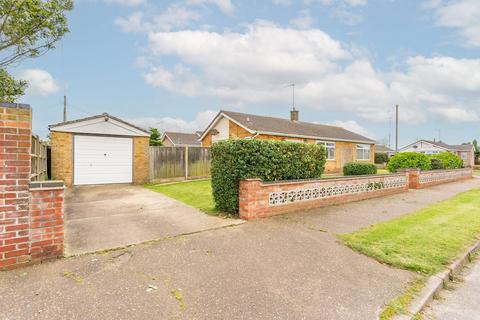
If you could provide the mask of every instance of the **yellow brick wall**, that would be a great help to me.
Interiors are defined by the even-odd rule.
[[[71,186],[73,183],[73,141],[73,136],[71,133],[57,132],[53,131],[51,134],[51,155],[52,159],[51,163],[52,173],[52,179],[59,180],[63,180],[66,186]]]
[[[136,184],[143,184],[149,182],[149,137],[133,137],[134,151],[133,160],[134,158],[133,169],[133,182]]]

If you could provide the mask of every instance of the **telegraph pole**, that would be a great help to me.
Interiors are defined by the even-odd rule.
[[[396,116],[396,134],[395,139],[396,137],[395,148],[395,153],[398,153],[398,103],[395,108]]]
[[[66,95],[64,95],[64,99],[63,103],[64,101],[63,110],[63,122],[66,122],[67,120],[67,99]]]

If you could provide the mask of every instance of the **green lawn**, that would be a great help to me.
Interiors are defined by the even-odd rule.
[[[218,215],[218,212],[215,208],[212,193],[211,184],[211,180],[197,180],[193,181],[185,181],[173,183],[161,184],[150,184],[145,186],[146,188],[163,194],[192,206],[212,215]]]
[[[390,265],[419,272],[425,275],[430,275],[441,271],[464,251],[466,247],[472,244],[476,239],[480,239],[480,189],[474,189],[449,199],[430,206],[411,214],[371,226],[354,233],[339,236],[345,244],[358,251]]]

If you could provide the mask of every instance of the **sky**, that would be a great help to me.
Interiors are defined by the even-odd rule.
[[[288,118],[292,103],[292,83],[295,83],[295,105],[300,112],[300,120],[341,126],[393,146],[395,142],[395,104],[399,105],[399,145],[403,146],[418,139],[439,139],[452,144],[463,143],[479,137],[480,106],[480,0],[267,0],[259,1],[221,0],[77,0],[73,11],[68,13],[70,31],[54,49],[40,58],[27,60],[7,70],[17,77],[29,81],[30,87],[21,102],[30,104],[34,111],[33,130],[43,138],[48,134],[48,125],[62,121],[63,95],[67,96],[69,121],[106,112],[146,128],[155,127],[161,130],[191,132],[204,129],[220,109]]]

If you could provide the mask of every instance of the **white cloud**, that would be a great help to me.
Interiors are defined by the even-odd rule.
[[[336,120],[336,121],[329,123],[329,125],[338,126],[346,129],[356,133],[375,140],[375,136],[364,127],[353,120],[342,121],[340,120]]]
[[[265,104],[286,105],[290,100],[290,91],[285,86],[293,81],[296,85],[296,99],[299,106],[325,111],[347,112],[371,121],[385,121],[390,118],[395,104],[400,104],[400,120],[418,124],[432,117],[438,118],[439,111],[453,106],[480,113],[480,59],[457,59],[450,57],[410,57],[402,64],[404,71],[387,72],[373,68],[371,62],[354,48],[344,45],[318,29],[301,30],[280,26],[266,22],[256,22],[241,32],[225,31],[221,33],[197,30],[186,30],[174,32],[157,32],[149,34],[150,52],[150,61],[166,57],[177,60],[173,67],[159,64],[149,66],[144,73],[144,79],[150,85],[183,95],[216,97],[228,105]],[[452,121],[470,121],[470,118],[450,115],[444,112],[446,118]]]
[[[55,93],[59,91],[59,87],[50,73],[44,70],[40,69],[27,69],[20,72],[19,78],[27,81],[28,83],[27,94],[45,96]]]
[[[212,4],[217,6],[221,11],[225,13],[229,13],[233,12],[235,8],[231,0],[187,0],[187,3],[194,5],[205,4]]]
[[[147,22],[143,12],[133,12],[130,16],[117,18],[115,22],[124,32],[141,32],[164,31],[169,31],[173,29],[188,26],[191,22],[199,19],[200,15],[197,13],[179,5],[173,5],[168,7],[162,13],[152,16]]]
[[[447,27],[458,29],[459,33],[463,40],[466,46],[479,47],[480,45],[480,1],[476,0],[460,0],[456,1],[450,1],[446,2],[440,1],[432,1],[428,3],[427,8],[433,9],[437,25]]]
[[[151,127],[159,129],[161,132],[168,131],[181,132],[192,133],[200,130],[204,130],[207,126],[213,119],[218,112],[211,110],[206,111],[197,113],[195,119],[189,121],[179,118],[164,117],[158,118],[153,117],[139,118],[130,119],[129,121],[141,127],[145,128],[149,128]]]
[[[113,4],[116,4],[128,6],[137,6],[141,4],[143,4],[147,2],[147,0],[105,0],[105,2]]]
[[[318,3],[325,6],[338,5],[347,5],[356,7],[359,6],[363,6],[367,4],[368,0],[304,0],[305,5],[310,5],[316,3]]]
[[[300,11],[298,16],[290,21],[290,24],[298,28],[302,29],[306,29],[311,27],[314,21],[314,20],[310,13],[310,10],[306,9]]]
[[[444,108],[431,108],[430,111],[435,114],[442,118],[446,118],[449,122],[479,122],[479,117],[477,112],[470,110],[466,110],[460,107],[446,107]]]

